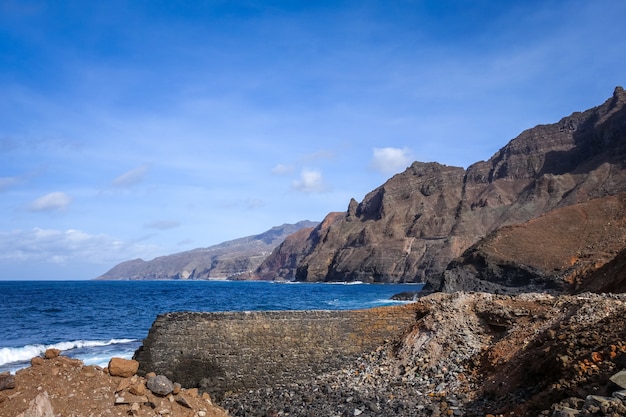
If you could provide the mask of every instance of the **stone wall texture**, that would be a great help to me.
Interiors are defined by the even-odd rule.
[[[340,368],[362,354],[370,351],[386,341],[398,338],[416,322],[415,306],[409,305],[386,307],[363,310],[335,311],[294,311],[199,313],[185,312],[169,313],[158,316],[142,346],[133,357],[140,362],[140,373],[154,372],[165,375],[187,387],[198,387],[219,398],[227,391],[282,385],[306,380],[320,373]]]

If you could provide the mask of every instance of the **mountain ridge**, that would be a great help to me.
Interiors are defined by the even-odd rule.
[[[612,96],[602,104],[582,112],[575,112],[555,123],[539,125],[524,131],[498,151],[488,161],[478,161],[465,169],[432,162],[415,162],[403,172],[395,175],[370,193],[360,203],[352,199],[344,213],[332,213],[296,246],[292,241],[289,249],[281,245],[264,261],[255,277],[263,279],[273,276],[272,269],[281,269],[283,276],[303,281],[425,282],[434,289],[441,288],[444,274],[450,263],[498,228],[522,224],[557,209],[620,193],[626,190],[626,94],[622,87],[616,87]],[[278,255],[291,261],[283,265],[274,257]],[[448,289],[469,289],[462,286]]]
[[[228,241],[215,245],[158,257],[148,261],[136,259],[123,262],[115,266],[95,280],[142,280],[185,279],[193,280],[210,279],[232,279],[243,273],[256,268],[267,255],[290,234],[302,229],[311,228],[319,223],[306,220],[291,224],[285,224],[273,227],[265,232]]]

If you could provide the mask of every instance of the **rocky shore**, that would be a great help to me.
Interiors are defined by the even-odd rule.
[[[14,375],[6,373],[0,374],[0,417],[81,417],[120,416],[146,417],[151,416],[186,417],[225,417],[229,414],[213,403],[208,394],[200,394],[197,389],[185,389],[160,375],[148,374],[145,378],[135,375],[138,365],[137,361],[113,358],[107,367],[85,366],[82,361],[59,355],[59,350],[49,349],[43,357],[34,357],[31,362],[31,367],[20,370]]]
[[[486,416],[625,416],[626,412],[624,373],[626,366],[626,296],[588,294],[556,297],[543,294],[527,294],[516,296],[502,296],[480,293],[438,293],[418,300],[418,320],[412,331],[362,357],[350,367],[322,375],[309,382],[228,394],[220,404],[234,416]]]
[[[184,389],[163,377],[148,373],[144,378],[134,374],[137,369],[135,361],[113,360],[105,370],[48,351],[45,358],[33,358],[31,367],[17,372],[15,376],[4,374],[0,376],[0,417],[63,416],[168,416],[177,417],[268,416],[481,416],[540,416],[563,417],[626,415],[626,294],[584,294],[564,296],[530,293],[515,296],[458,292],[430,294],[415,301],[415,325],[395,340],[389,340],[345,367],[298,382],[236,392],[227,392],[217,405],[196,389]]]

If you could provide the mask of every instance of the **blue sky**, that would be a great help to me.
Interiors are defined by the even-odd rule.
[[[416,159],[464,167],[487,158],[524,130],[603,103],[618,85],[626,85],[626,39],[623,28],[626,4],[623,0],[451,1],[162,1],[156,0],[107,2],[0,0],[0,279],[91,279],[126,259],[149,259],[262,232],[273,226],[303,220],[321,220],[328,212],[346,210],[351,197],[358,200]]]

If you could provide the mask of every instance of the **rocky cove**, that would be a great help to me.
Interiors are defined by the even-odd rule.
[[[237,273],[238,279],[315,281],[424,282],[431,293],[400,307],[331,313],[321,311],[248,313],[169,313],[158,317],[137,356],[140,378],[163,376],[190,390],[204,391],[233,416],[556,416],[626,416],[626,233],[626,92],[617,86],[612,97],[599,106],[523,132],[486,161],[480,161],[465,169],[418,161],[358,202],[351,200],[345,213],[331,213],[316,227],[305,227],[286,237],[255,270]],[[54,392],[52,387],[65,387],[63,393],[54,394],[52,407],[60,408],[79,393],[87,398],[63,415],[143,415],[199,416],[209,408],[180,408],[172,393],[133,405],[116,403],[113,394],[120,381],[101,378],[105,385],[93,410],[82,408],[94,391],[80,391],[80,381],[107,373],[56,359],[52,367],[74,367],[80,378],[61,371],[40,372],[35,366],[19,372],[0,394],[0,417],[22,413],[41,391]],[[131,267],[143,269],[143,264],[135,262]]]
[[[432,294],[406,306],[327,315],[316,312],[279,312],[262,315],[253,314],[234,318],[218,314],[213,317],[184,315],[160,317],[137,357],[148,370],[155,363],[159,372],[174,377],[182,359],[192,353],[210,353],[211,358],[232,358],[212,363],[207,375],[218,373],[226,382],[234,372],[239,381],[214,393],[219,404],[234,416],[359,416],[429,416],[544,415],[549,416],[624,415],[626,387],[620,372],[626,368],[626,296],[586,293],[573,296],[528,293],[515,296],[457,292]],[[376,336],[380,329],[372,331],[371,321],[374,316],[378,321],[395,324],[396,337],[391,337],[391,327]],[[237,321],[234,333],[251,335],[242,354],[242,347],[232,343],[233,321]],[[359,340],[357,332],[366,332],[373,345],[362,346],[357,356],[352,341]],[[328,332],[328,344],[334,346],[334,352],[327,351],[323,340],[311,341],[322,328]],[[186,352],[180,349],[200,333],[197,347]],[[295,342],[288,346],[276,340],[281,333]],[[338,327],[346,331],[344,339],[331,336]],[[217,330],[216,322],[221,320],[232,333]],[[363,324],[361,328],[346,323],[346,317]],[[409,318],[411,322],[398,326],[398,317]],[[195,384],[207,384],[204,389],[211,389],[209,380],[198,380]],[[318,328],[312,328],[307,320],[317,321]],[[228,368],[228,360],[241,365]],[[186,365],[202,366],[201,360]],[[272,350],[267,344],[277,342]]]
[[[243,387],[222,390],[220,395],[203,397],[197,388],[180,384],[185,399],[172,392],[151,393],[146,388],[147,380],[159,376],[145,368],[140,376],[84,365],[79,361],[51,355],[48,359],[34,358],[32,367],[19,371],[14,378],[0,377],[0,416],[11,417],[23,412],[45,392],[54,414],[27,414],[32,415],[70,415],[201,416],[224,415],[221,407],[233,416],[506,416],[623,416],[626,412],[626,380],[626,295],[587,293],[557,296],[539,293],[514,295],[456,292],[430,294],[409,305],[344,313],[345,317],[334,317],[324,312],[275,312],[261,318],[252,314],[236,318],[241,335],[247,327],[252,337],[247,358],[238,356],[243,346],[221,344],[223,358],[231,351],[233,364],[240,363],[240,378],[248,383]],[[255,342],[263,337],[276,338],[283,325],[294,337],[298,322],[307,313],[331,333],[333,320],[353,333],[343,343],[329,337],[329,344],[336,343],[335,351],[317,357],[312,364],[306,355],[319,347],[314,343],[254,350]],[[348,348],[360,331],[371,337],[371,345],[362,345],[358,354],[341,355],[342,348]],[[225,341],[226,333],[207,331],[204,337],[214,347]],[[175,364],[163,362],[157,373],[162,378],[179,383],[167,367]],[[145,343],[154,346],[166,338],[165,333],[151,332]],[[256,377],[274,375],[280,367],[289,370],[282,379]],[[198,352],[206,351],[207,346],[199,343],[194,349]],[[310,327],[302,325],[303,335],[310,332]],[[300,366],[307,363],[316,369],[312,371]],[[251,362],[255,373],[246,373]],[[234,319],[226,315],[212,320]],[[283,363],[276,363],[276,356],[283,358]],[[358,326],[359,317],[366,326]],[[207,330],[199,325],[196,332]]]

